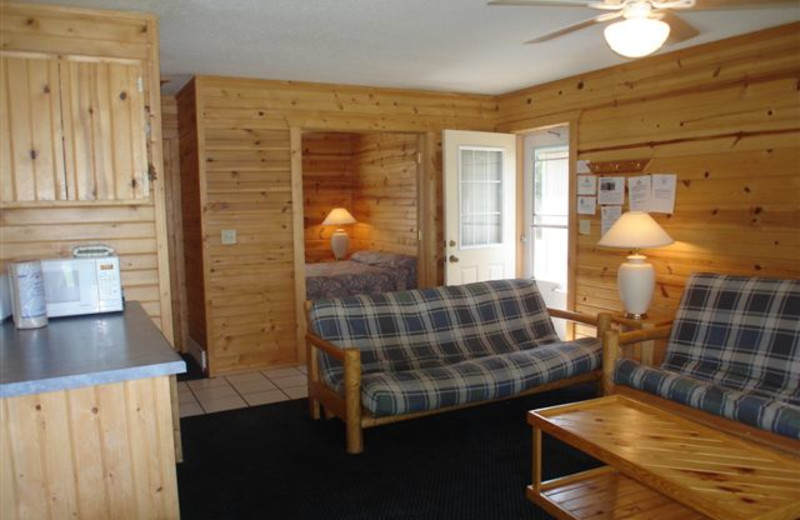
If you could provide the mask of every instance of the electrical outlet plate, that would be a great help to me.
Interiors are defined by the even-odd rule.
[[[237,243],[237,235],[235,229],[226,229],[221,231],[221,241],[223,245],[232,245]]]

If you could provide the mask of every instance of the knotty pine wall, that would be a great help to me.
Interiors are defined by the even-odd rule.
[[[369,249],[412,255],[417,255],[419,242],[418,237],[418,210],[417,197],[419,136],[412,134],[396,134],[376,133],[359,135],[355,143],[354,154],[355,181],[353,199],[353,215],[359,223],[354,226],[353,251]]]
[[[357,135],[349,133],[331,133],[314,132],[304,134],[302,139],[303,157],[303,186],[305,249],[305,262],[312,263],[334,260],[330,244],[330,238],[336,227],[330,226],[322,226],[321,223],[333,207],[344,207],[353,213],[354,165],[353,148]],[[352,239],[354,226],[343,226]],[[355,251],[353,242],[351,239],[350,252]]]
[[[204,278],[192,278],[187,270],[189,285],[204,279],[207,341],[210,374],[215,374],[263,366],[293,364],[304,356],[302,341],[302,297],[295,287],[296,265],[302,266],[304,258],[295,258],[295,240],[303,241],[303,221],[294,222],[295,205],[303,201],[301,175],[293,186],[292,170],[301,171],[302,137],[303,132],[395,132],[423,134],[426,182],[436,187],[441,176],[441,131],[446,128],[489,130],[495,125],[496,106],[492,97],[290,82],[197,76],[191,89],[184,90],[178,98],[180,110],[183,96],[192,97],[191,109],[197,114],[196,144],[181,145],[182,155],[193,148],[199,160],[198,177],[200,208],[201,222],[188,223],[184,211],[184,226],[201,227]],[[425,214],[431,231],[428,244],[431,256],[424,260],[434,266],[441,254],[437,247],[438,213],[430,208]],[[237,229],[238,244],[223,246],[219,238],[221,229]],[[441,191],[428,190],[425,200],[428,207],[435,208]]]
[[[156,180],[150,186],[151,196],[136,203],[121,203],[117,201],[40,201],[24,203],[3,202],[0,211],[0,262],[4,264],[12,259],[70,256],[73,246],[91,243],[103,243],[112,246],[120,257],[123,283],[126,299],[139,301],[168,339],[172,342],[172,322],[164,210],[163,184]],[[141,63],[145,103],[149,108],[151,131],[148,143],[148,162],[153,165],[158,180],[162,172],[161,125],[158,62],[158,26],[155,17],[142,14],[5,3],[0,5],[0,47],[3,52],[55,54],[130,59]],[[120,145],[130,147],[129,142]]]
[[[657,268],[657,288],[652,309],[672,310],[676,307],[687,277],[693,272],[699,271],[800,279],[800,87],[800,24],[794,24],[658,56],[500,96],[498,131],[516,131],[577,117],[578,158],[594,161],[614,161],[646,158],[652,160],[644,172],[678,174],[677,198],[673,216],[653,215],[677,243],[671,246],[645,252]],[[625,252],[598,248],[600,220],[594,217],[591,235],[577,236],[576,309],[582,311],[621,310],[615,279],[617,266],[623,261]]]

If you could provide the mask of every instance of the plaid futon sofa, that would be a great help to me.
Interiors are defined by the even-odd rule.
[[[703,274],[695,274],[689,280],[678,309],[667,343],[665,359],[659,367],[649,367],[628,359],[618,360],[613,375],[614,383],[634,388],[669,400],[787,437],[800,439],[800,281]]]
[[[398,418],[520,395],[550,384],[584,381],[601,377],[602,344],[599,338],[586,338],[564,342],[559,339],[541,296],[532,280],[502,280],[462,285],[315,301],[308,308],[309,337],[313,343],[326,345],[316,363],[309,357],[309,394],[312,407],[318,398],[344,396],[347,390],[348,368],[343,354],[359,352],[358,398],[363,409],[364,426],[371,426]],[[569,316],[596,325],[596,319],[574,315]]]

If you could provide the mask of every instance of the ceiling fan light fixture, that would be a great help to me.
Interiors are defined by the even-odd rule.
[[[670,26],[661,20],[635,17],[623,20],[607,26],[604,31],[605,40],[614,52],[628,58],[637,58],[649,55],[658,50],[666,41],[670,32]]]

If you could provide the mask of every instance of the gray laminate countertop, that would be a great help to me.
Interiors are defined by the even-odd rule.
[[[50,319],[48,326],[38,329],[15,329],[12,319],[3,323],[0,332],[0,398],[9,397],[181,373],[186,371],[185,363],[169,344],[138,302],[127,302],[123,312]]]

